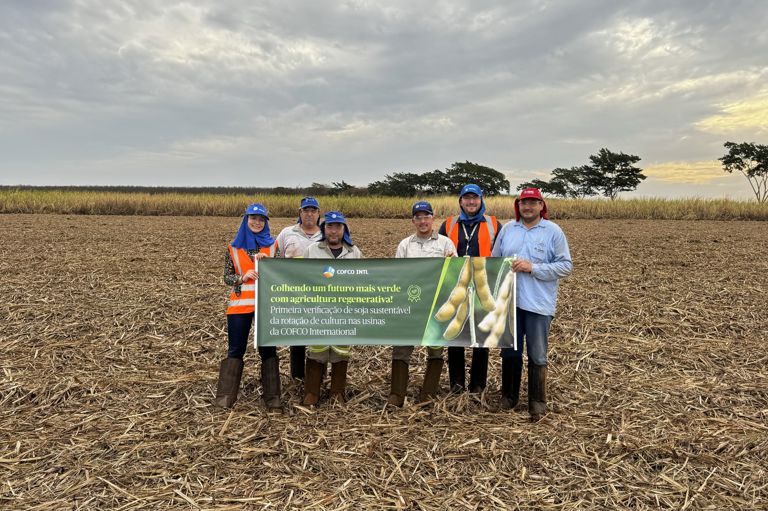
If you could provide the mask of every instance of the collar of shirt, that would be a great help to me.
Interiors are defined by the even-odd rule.
[[[307,234],[302,228],[301,224],[298,224],[298,223],[294,225],[293,230],[294,231],[299,234],[309,239],[310,239],[316,236],[321,231],[319,230],[312,234]]]
[[[535,229],[540,227],[542,228],[546,228],[548,223],[549,223],[547,220],[542,218],[537,224],[532,227],[529,228],[525,226],[522,222],[522,220],[516,221],[513,225],[517,228],[521,228],[526,230],[530,230]]]
[[[414,242],[423,243],[427,241],[433,240],[437,240],[438,239],[438,235],[433,229],[430,235],[426,238],[422,238],[417,235],[419,234],[415,234],[411,236],[411,242]]]

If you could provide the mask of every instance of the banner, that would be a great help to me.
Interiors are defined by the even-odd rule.
[[[515,342],[515,306],[515,278],[511,268],[512,258],[458,258],[337,259],[263,259],[258,263],[259,279],[257,287],[255,335],[257,346],[304,345],[410,345],[484,347],[511,347]]]

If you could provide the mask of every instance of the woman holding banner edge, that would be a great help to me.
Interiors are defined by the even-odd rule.
[[[227,316],[228,350],[227,357],[221,361],[214,405],[226,408],[232,407],[237,399],[244,364],[243,359],[246,349],[255,311],[255,281],[259,278],[255,266],[255,261],[267,257],[275,257],[275,241],[270,234],[269,217],[266,207],[261,204],[250,204],[246,210],[235,238],[229,245],[225,258],[224,283],[232,287],[226,312]],[[279,363],[276,347],[259,347],[258,351],[262,361],[261,374],[262,396],[268,411],[281,411]]]

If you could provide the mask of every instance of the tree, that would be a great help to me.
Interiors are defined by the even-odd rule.
[[[531,181],[518,185],[517,190],[519,191],[528,188],[536,188],[540,190],[542,194],[563,197],[569,196],[567,190],[564,184],[560,182],[555,182],[555,180],[549,181],[545,181],[538,179],[534,179]]]
[[[646,179],[641,169],[632,165],[641,159],[637,156],[611,152],[604,148],[596,155],[589,156],[591,164],[566,168],[557,168],[552,171],[552,179],[548,181],[536,179],[518,186],[518,190],[531,186],[538,188],[544,193],[562,197],[577,198],[601,194],[614,200],[620,191],[630,191],[635,189],[642,180]]]
[[[476,183],[481,187],[485,195],[495,195],[509,191],[510,184],[503,174],[491,168],[466,161],[464,163],[456,162],[444,172],[436,169],[422,174],[397,172],[390,175],[386,175],[384,180],[374,182],[368,185],[368,192],[372,195],[406,196],[446,194],[458,194],[463,186],[468,183]]]
[[[586,175],[582,184],[583,189],[590,192],[600,193],[614,201],[618,193],[624,191],[631,191],[637,188],[640,182],[647,178],[642,173],[642,169],[633,165],[642,159],[634,155],[629,155],[622,152],[614,153],[602,147],[596,156],[592,154],[589,158],[592,164],[585,166]]]
[[[724,147],[728,149],[728,153],[719,159],[722,163],[724,171],[730,173],[737,171],[746,177],[758,202],[761,203],[768,201],[768,146],[752,143],[743,143],[725,142]]]
[[[340,182],[332,182],[332,186],[330,192],[330,193],[334,195],[339,195],[348,194],[355,188],[353,185],[349,184],[343,180]]]
[[[510,184],[504,174],[494,169],[467,161],[463,163],[459,162],[455,162],[450,168],[446,169],[446,174],[451,187],[447,192],[451,194],[458,194],[463,186],[468,183],[474,183],[479,185],[483,191],[484,195],[491,196],[509,192]]]
[[[370,194],[375,195],[398,196],[413,196],[417,195],[421,188],[420,175],[413,173],[396,173],[390,175],[386,175],[384,180],[374,182],[368,185],[368,190]]]

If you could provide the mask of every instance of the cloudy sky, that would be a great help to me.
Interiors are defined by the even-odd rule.
[[[602,147],[638,155],[648,177],[633,195],[752,198],[745,177],[725,174],[718,163],[726,140],[768,143],[768,2],[762,1],[492,1],[314,1],[3,0],[0,11],[0,184],[60,185],[295,186],[342,181],[361,186],[397,171],[422,172],[468,160],[502,170],[514,184],[537,177],[546,179],[553,168],[581,165]]]

